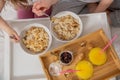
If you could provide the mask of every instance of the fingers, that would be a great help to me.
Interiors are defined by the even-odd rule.
[[[42,12],[41,8],[40,10],[41,6],[36,4],[34,6],[33,4],[32,12],[36,14],[38,16],[44,15],[42,13]]]
[[[19,42],[20,39],[17,33],[16,32],[10,35],[10,39],[14,42]]]
[[[42,16],[43,14],[44,13],[40,10],[32,9],[32,13],[33,12],[38,16]]]
[[[38,2],[35,2],[33,5],[32,9],[36,9],[36,4],[37,6]]]
[[[42,16],[44,12],[49,8],[46,7],[48,6],[41,2],[35,2],[33,5],[32,12],[39,16]]]
[[[6,28],[6,32],[8,33],[10,39],[14,42],[18,42],[20,39],[16,31],[9,26]]]
[[[17,41],[21,40],[20,39],[17,33],[13,34],[15,35],[15,40]]]
[[[35,4],[34,2],[33,8],[37,10],[38,10],[42,7],[40,2],[36,2]]]

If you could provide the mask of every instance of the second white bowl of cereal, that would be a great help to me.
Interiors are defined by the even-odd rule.
[[[50,29],[53,36],[56,40],[63,42],[68,42],[78,38],[81,34],[83,29],[83,25],[81,20],[79,16],[76,14],[72,12],[68,11],[65,11],[61,12],[52,17],[51,20]]]
[[[26,26],[25,27],[21,33],[20,35],[21,41],[20,39],[20,44],[24,51],[30,54],[37,55],[41,55],[45,53],[50,47],[52,42],[52,37],[50,32],[47,27],[41,24],[37,23],[32,23],[34,24],[30,24]]]

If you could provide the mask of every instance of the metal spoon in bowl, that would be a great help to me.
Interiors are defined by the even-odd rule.
[[[44,15],[50,18],[51,21],[51,16],[50,16],[44,12],[43,15]]]
[[[51,22],[51,24],[52,26],[57,25],[53,22],[52,21],[52,17],[47,14],[45,12],[42,14],[48,17],[49,17],[49,18]]]

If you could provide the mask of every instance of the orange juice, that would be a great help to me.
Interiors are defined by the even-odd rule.
[[[89,60],[95,65],[101,65],[105,63],[107,59],[107,57],[106,53],[101,50],[103,49],[96,47],[98,48],[95,48],[91,49],[90,53],[89,54]]]
[[[81,61],[80,60],[76,66],[76,70],[80,70],[81,71],[77,71],[76,74],[80,79],[84,79],[85,80],[90,78],[93,74],[93,67],[91,63],[85,60]]]

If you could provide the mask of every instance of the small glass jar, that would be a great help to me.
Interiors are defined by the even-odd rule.
[[[73,60],[73,53],[70,51],[64,51],[60,53],[59,58],[61,64],[64,65],[69,65]]]
[[[50,64],[49,67],[49,73],[53,76],[59,76],[61,71],[62,71],[62,66],[58,63],[60,62],[54,62]]]

